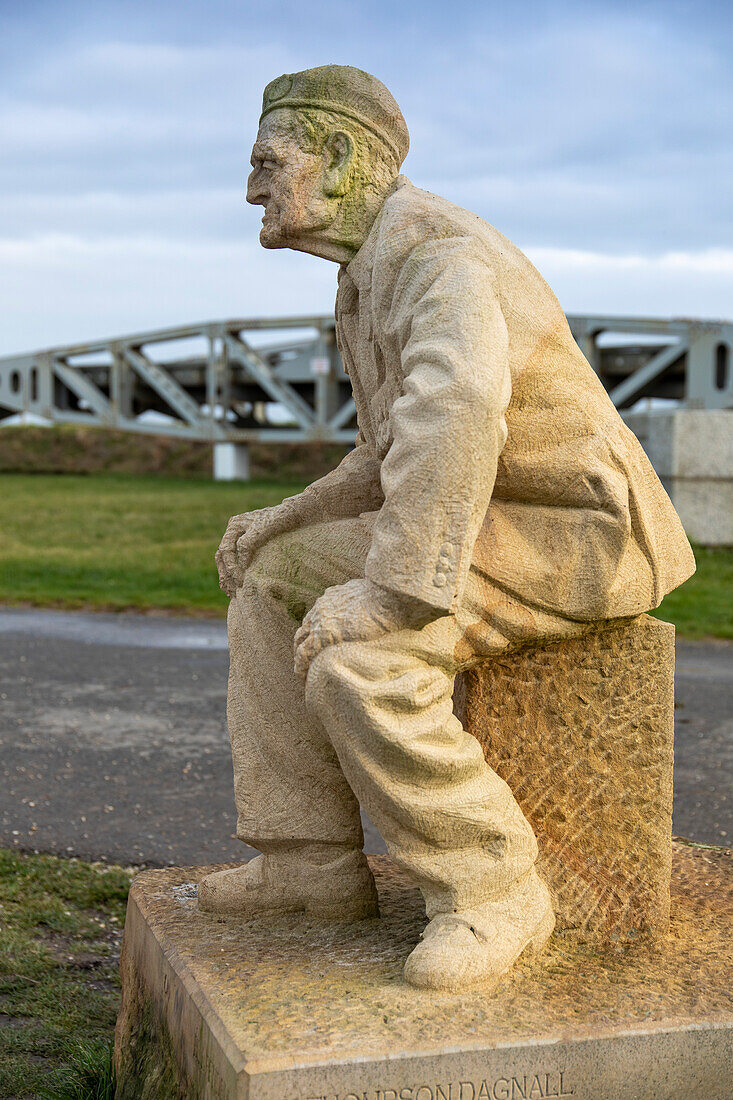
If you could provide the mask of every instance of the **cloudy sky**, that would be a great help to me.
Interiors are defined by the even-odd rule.
[[[331,62],[352,64],[377,74],[398,98],[410,127],[413,145],[404,170],[418,184],[475,210],[526,249],[570,312],[733,317],[733,10],[730,0],[535,2],[528,0],[370,0],[315,3],[269,0],[0,0],[0,354],[198,320],[332,310],[336,267],[309,256],[261,250],[257,240],[260,214],[242,200],[263,85],[279,73]]]

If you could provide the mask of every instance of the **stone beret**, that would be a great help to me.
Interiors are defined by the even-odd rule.
[[[281,108],[308,108],[332,112],[357,122],[383,141],[394,154],[400,166],[409,150],[409,135],[406,123],[398,105],[389,91],[378,79],[363,71],[349,66],[328,65],[280,76],[269,83],[264,92],[261,120],[273,110]]]

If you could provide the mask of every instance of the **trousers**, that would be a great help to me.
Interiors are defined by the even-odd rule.
[[[589,626],[535,609],[495,587],[473,567],[459,609],[417,630],[404,629],[373,640],[332,644],[315,656],[303,686],[293,667],[293,637],[307,611],[327,588],[362,576],[377,512],[311,525],[274,537],[255,556],[229,608],[230,670],[227,711],[233,758],[238,838],[264,852],[299,841],[362,847],[363,839],[359,808],[361,804],[383,836],[391,857],[422,889],[428,916],[475,907],[497,896],[533,865],[537,854],[536,838],[507,784],[486,764],[479,742],[465,730],[452,710],[455,675],[517,645],[587,633]]]

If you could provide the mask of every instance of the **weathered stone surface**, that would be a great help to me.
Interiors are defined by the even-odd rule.
[[[192,887],[208,868],[145,871],[133,882],[123,954],[123,1006],[117,1029],[118,1100],[196,1100],[200,1098],[270,1100],[505,1100],[573,1095],[574,1100],[637,1100],[641,1097],[723,1098],[732,1075],[733,982],[730,930],[733,908],[733,857],[730,852],[701,850],[676,844],[672,880],[671,932],[663,940],[609,945],[603,950],[582,941],[574,931],[555,935],[547,952],[532,962],[522,959],[491,997],[480,989],[456,995],[418,993],[402,983],[402,960],[417,940],[425,919],[420,897],[383,857],[371,857],[380,891],[382,919],[346,925],[310,921],[294,915],[245,921],[224,921],[199,912]]]
[[[513,693],[516,662],[496,665],[488,690],[527,747],[518,781],[541,771],[527,804],[539,819],[551,804],[556,821],[545,830],[544,861],[560,889],[564,923],[607,934],[665,928],[669,866],[669,763],[661,763],[655,739],[664,733],[646,706],[623,639],[597,666],[544,643],[583,636],[615,620],[639,617],[694,572],[694,557],[676,513],[640,446],[577,345],[555,295],[520,250],[481,218],[413,185],[399,170],[410,144],[406,122],[394,97],[376,77],[349,66],[329,65],[281,75],[266,86],[246,199],[264,209],[259,241],[267,248],[294,248],[340,264],[335,339],[352,386],[358,433],[355,446],[337,469],[277,506],[232,516],[216,555],[221,586],[230,595],[228,720],[234,763],[237,836],[262,851],[261,861],[201,883],[200,908],[221,915],[298,907],[321,913],[325,893],[335,916],[344,897],[353,913],[355,879],[339,877],[344,851],[361,852],[360,805],[378,828],[394,860],[421,888],[431,926],[405,962],[404,979],[422,990],[458,990],[501,978],[524,950],[540,951],[556,922],[551,896],[536,868],[537,840],[515,797],[452,711],[455,674],[529,644],[541,648],[526,687],[504,709],[503,692]],[[542,674],[558,698],[545,730],[534,714]],[[645,771],[634,793],[622,789],[631,744]],[[371,906],[368,872],[362,863],[357,910]],[[651,809],[651,824],[640,822],[644,798]],[[587,802],[596,818],[582,820]]]
[[[583,929],[588,934],[606,937],[638,932],[665,933],[669,921],[674,715],[674,628],[647,615],[600,633],[505,655],[464,676],[465,727],[481,741],[487,761],[509,785],[538,838],[541,853],[538,865],[553,893],[559,926]]]

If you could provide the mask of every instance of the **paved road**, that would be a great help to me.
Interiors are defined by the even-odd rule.
[[[224,717],[227,664],[226,640],[223,623],[126,615],[0,610],[0,844],[85,857],[154,864],[213,862],[240,858],[244,847],[235,839],[230,760]],[[683,643],[678,644],[676,730],[675,831],[703,843],[732,843],[733,767],[733,643]],[[381,838],[367,822],[367,850],[383,850]]]

